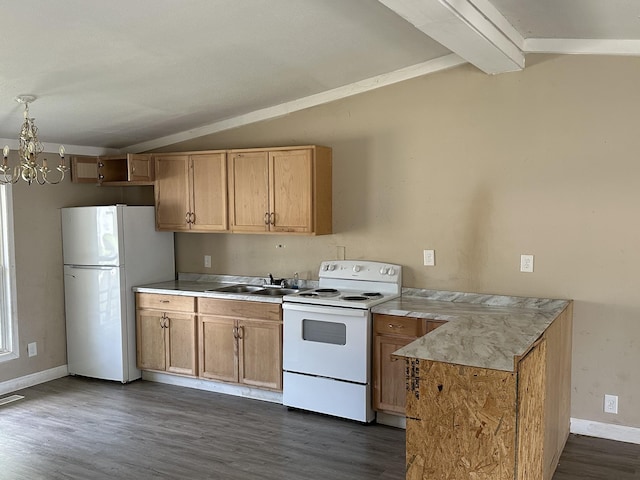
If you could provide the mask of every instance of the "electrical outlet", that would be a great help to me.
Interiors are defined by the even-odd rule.
[[[604,399],[604,412],[606,413],[610,413],[617,414],[618,412],[618,397],[617,395],[613,395],[605,394]]]
[[[204,255],[204,267],[207,268],[211,268],[211,256],[209,255]]]
[[[426,248],[423,252],[424,261],[424,265],[427,266],[435,266],[435,251],[433,250],[426,250]]]
[[[35,342],[33,342],[28,344],[28,356],[31,357],[36,356],[37,354],[37,343]]]
[[[522,256],[521,254],[520,270],[521,272],[532,273],[533,273],[534,269],[534,255],[527,254],[523,254]]]

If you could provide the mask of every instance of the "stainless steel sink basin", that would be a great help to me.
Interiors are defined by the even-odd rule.
[[[284,288],[276,287],[266,287],[261,290],[253,292],[257,295],[274,296],[281,296],[296,293],[300,291],[299,289]]]
[[[254,285],[236,284],[237,285],[232,285],[225,287],[218,288],[209,290],[207,291],[214,292],[241,293],[256,293],[264,289],[263,287]]]

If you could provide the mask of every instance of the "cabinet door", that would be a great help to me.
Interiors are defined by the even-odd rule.
[[[191,179],[193,222],[190,230],[197,231],[224,231],[228,229],[227,212],[227,192],[226,159],[225,153],[191,155]]]
[[[176,373],[187,375],[196,375],[196,329],[195,316],[190,314],[168,313],[165,314],[167,318],[165,331],[166,339],[166,371]]]
[[[165,371],[166,367],[166,353],[165,338],[164,317],[162,312],[153,310],[137,309],[136,316],[137,367],[142,370],[156,370]]]
[[[374,409],[403,415],[405,414],[406,394],[405,362],[401,359],[392,357],[392,353],[414,341],[417,337],[404,337],[398,336],[376,335],[374,339]]]
[[[157,230],[178,231],[189,230],[190,197],[189,184],[189,155],[176,155],[172,156],[155,156],[155,172],[156,176],[155,189],[156,224]]]
[[[98,158],[93,156],[71,156],[71,183],[98,183]]]
[[[229,167],[230,227],[232,231],[245,232],[263,232],[269,230],[269,190],[268,183],[269,179],[268,158],[267,152],[249,152],[243,153],[231,154],[229,158]]]
[[[127,154],[127,175],[128,181],[135,182],[153,182],[155,177],[154,172],[154,163],[150,154]]]
[[[281,232],[300,232],[305,233],[313,231],[313,163],[312,151],[309,149],[269,152],[270,202],[270,230]]]
[[[239,368],[239,382],[249,385],[278,390],[282,390],[282,324],[278,322],[238,320]]]
[[[199,316],[199,340],[200,344],[199,353],[199,376],[206,378],[232,382],[238,382],[237,344],[235,334],[236,320],[229,318],[210,316]]]

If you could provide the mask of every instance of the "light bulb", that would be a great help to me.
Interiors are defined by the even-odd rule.
[[[9,145],[5,145],[3,149],[3,157],[6,158],[7,158],[10,150],[8,146]]]
[[[60,157],[64,158],[65,150],[64,146],[62,145],[60,145],[59,149],[59,153]]]

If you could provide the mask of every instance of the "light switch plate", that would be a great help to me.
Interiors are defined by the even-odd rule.
[[[35,342],[33,342],[28,344],[28,356],[31,357],[36,356],[37,354],[37,343]]]
[[[204,258],[204,267],[207,268],[211,268],[211,256],[209,255],[205,255]]]

